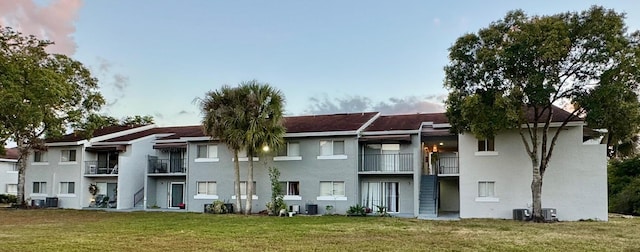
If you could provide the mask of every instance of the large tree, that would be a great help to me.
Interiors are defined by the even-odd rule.
[[[243,113],[247,126],[245,133],[246,152],[249,159],[249,168],[247,182],[247,193],[245,214],[250,214],[252,210],[252,196],[255,190],[253,187],[253,176],[254,164],[253,157],[258,155],[264,147],[276,149],[281,148],[284,142],[284,137],[286,130],[283,125],[283,116],[284,96],[280,91],[266,84],[253,81],[243,82],[239,87],[247,94],[245,102],[245,113]]]
[[[87,116],[96,111],[104,104],[104,100],[98,91],[97,81],[83,64],[65,55],[47,53],[45,49],[53,42],[38,39],[33,36],[26,36],[7,27],[0,27],[0,112],[0,142],[4,145],[5,141],[12,140],[16,142],[19,153],[18,198],[19,204],[24,204],[24,190],[26,166],[30,151],[43,148],[43,137],[55,137],[64,134],[67,128],[78,126],[85,120]]]
[[[445,68],[445,87],[451,91],[446,102],[447,112],[453,131],[460,133],[470,132],[479,138],[494,137],[498,132],[508,129],[517,129],[532,167],[532,185],[533,221],[543,221],[541,197],[543,177],[553,154],[555,144],[564,127],[578,116],[592,112],[594,107],[587,105],[602,94],[612,103],[623,102],[621,96],[607,96],[602,90],[610,90],[612,85],[628,94],[633,93],[638,75],[638,65],[627,64],[623,62],[638,62],[632,59],[639,56],[629,52],[637,52],[637,33],[627,35],[623,14],[595,6],[584,12],[570,12],[547,16],[528,16],[522,11],[510,11],[505,17],[474,33],[461,36],[449,50],[450,63]],[[571,104],[570,115],[557,125],[551,124],[554,117],[554,105]],[[617,71],[625,73],[629,78],[613,80],[610,74]],[[610,106],[607,113],[626,113],[623,107]],[[636,124],[637,120],[630,120],[623,123]]]
[[[244,104],[246,95],[242,94],[238,88],[233,88],[229,86],[224,86],[217,90],[207,92],[204,98],[198,100],[199,105],[204,116],[202,120],[204,133],[211,137],[212,139],[216,139],[223,143],[232,151],[234,158],[234,176],[235,182],[234,191],[236,198],[235,212],[239,214],[242,210],[241,205],[240,176],[240,170],[238,156],[238,152],[246,146],[245,142],[244,119]]]

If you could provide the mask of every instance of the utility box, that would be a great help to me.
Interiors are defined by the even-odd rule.
[[[317,215],[318,213],[318,205],[316,204],[306,204],[305,208],[306,212],[306,214],[311,215]]]
[[[546,222],[547,221],[557,221],[557,210],[554,208],[542,208],[542,214]]]
[[[293,212],[297,214],[301,213],[300,212],[300,205],[293,205],[289,206],[289,212]]]
[[[45,207],[45,200],[39,199],[35,199],[37,200],[32,200],[31,202],[31,206],[37,208],[41,208]]]
[[[513,209],[513,219],[515,220],[522,221],[526,221],[530,219],[531,217],[531,211],[530,213],[529,209]]]
[[[58,198],[56,197],[47,197],[45,201],[45,204],[47,208],[57,208],[58,206]]]

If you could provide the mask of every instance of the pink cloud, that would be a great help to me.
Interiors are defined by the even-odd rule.
[[[82,0],[55,0],[44,6],[36,4],[34,0],[20,0],[8,1],[0,0],[0,25],[5,26],[9,26],[27,35],[34,35],[40,38],[53,41],[55,44],[48,48],[49,52],[71,55],[75,53],[77,46],[72,35],[75,33],[75,24],[78,12],[82,4]]]

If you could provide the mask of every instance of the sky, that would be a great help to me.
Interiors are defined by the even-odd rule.
[[[530,15],[549,15],[562,12],[587,10],[593,3],[627,13],[626,23],[630,30],[640,30],[640,3],[633,1],[347,1],[338,0],[306,1],[221,1],[189,0],[179,1],[149,0],[92,0],[0,0],[0,24],[13,27],[25,33],[53,40],[56,44],[50,51],[69,55],[85,64],[100,81],[100,88],[107,101],[101,113],[119,118],[132,115],[152,115],[159,126],[199,124],[202,117],[194,100],[224,85],[236,86],[241,82],[255,79],[278,88],[286,97],[286,115],[339,112],[347,109],[373,110],[389,113],[440,112],[447,92],[443,87],[444,74],[443,67],[448,64],[448,49],[461,35],[474,32],[503,17],[510,10],[521,9]]]

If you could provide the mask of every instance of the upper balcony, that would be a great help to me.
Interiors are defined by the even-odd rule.
[[[361,162],[359,168],[359,174],[413,174],[413,162],[414,162],[412,153],[402,153],[398,154],[361,154]]]
[[[459,174],[459,157],[455,156],[441,156],[435,160],[435,164],[434,165],[436,169],[439,176],[458,176]]]
[[[85,161],[85,173],[84,171],[85,176],[117,176],[118,174],[118,165],[116,161],[116,163],[112,163],[97,161]]]
[[[186,159],[179,158],[169,159],[159,159],[156,157],[150,156],[148,160],[148,174],[151,175],[165,176],[172,175],[186,175],[186,165],[185,163]]]

